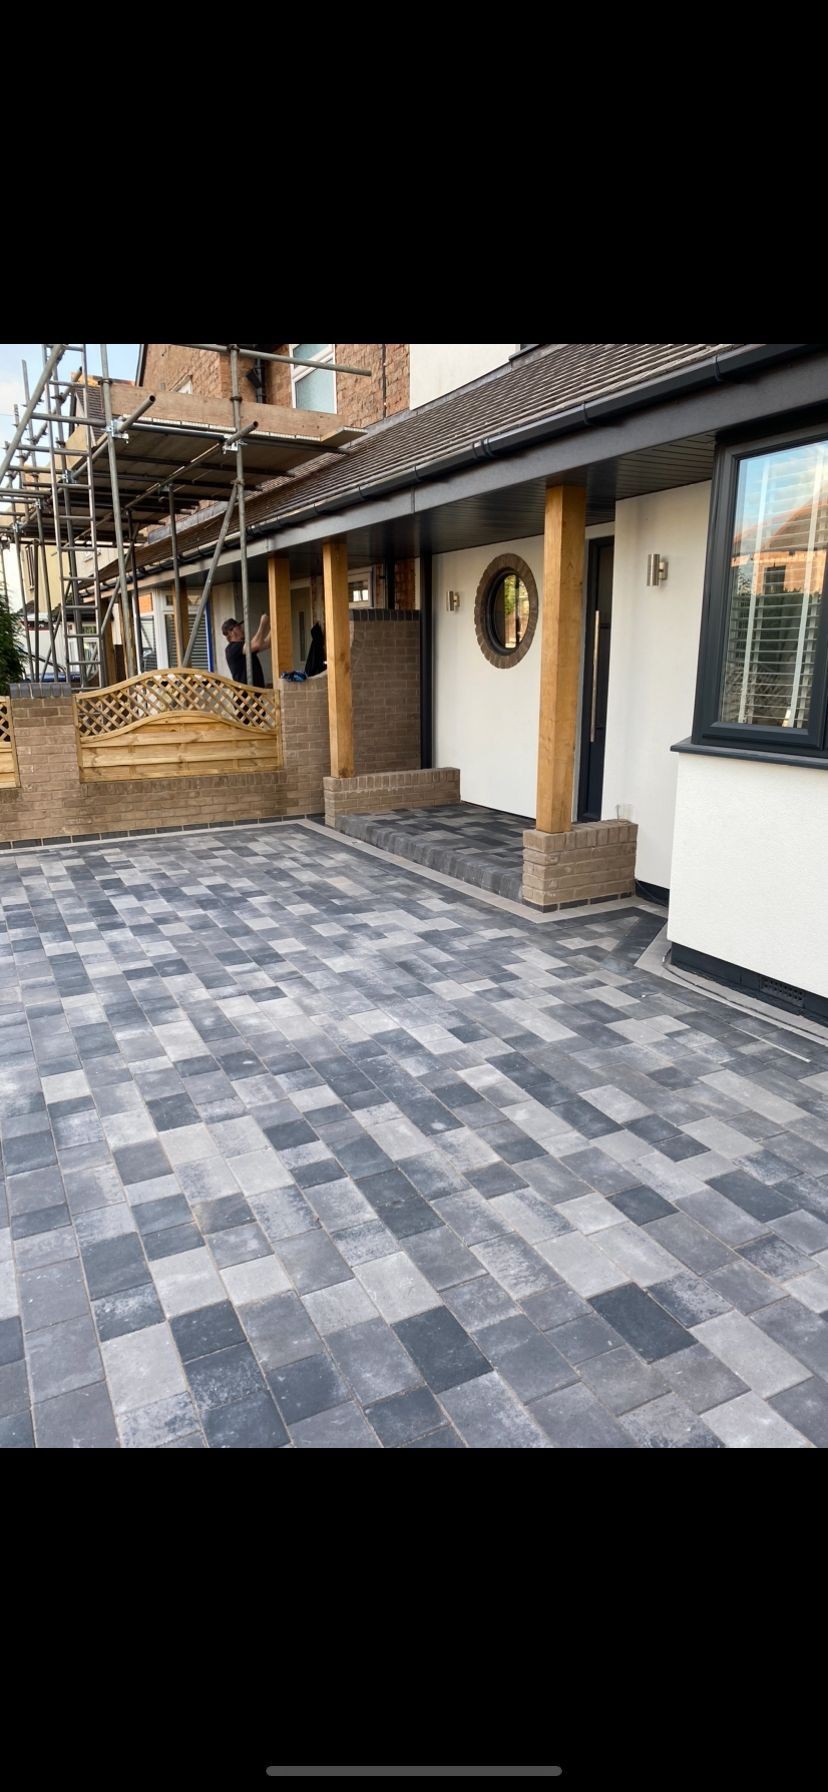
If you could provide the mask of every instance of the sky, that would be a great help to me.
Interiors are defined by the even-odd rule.
[[[13,407],[17,403],[22,411],[25,402],[21,366],[21,361],[26,360],[30,391],[43,364],[43,345],[0,343],[0,444],[10,440],[14,428]],[[139,344],[107,344],[110,375],[114,378],[134,380],[136,375]],[[18,587],[16,556],[11,551],[4,555],[7,585],[13,604]],[[58,371],[65,379],[82,364],[80,354],[69,351],[62,359]],[[88,367],[91,374],[101,373],[99,345],[88,345]]]

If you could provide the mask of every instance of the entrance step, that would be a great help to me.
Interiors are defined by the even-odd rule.
[[[494,894],[517,901],[521,899],[524,829],[533,824],[523,818],[465,803],[422,809],[410,809],[341,816],[336,830],[395,855]]]

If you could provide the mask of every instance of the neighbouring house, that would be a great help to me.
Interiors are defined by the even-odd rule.
[[[344,426],[361,430],[409,408],[409,344],[289,343],[259,345],[264,352],[293,358],[294,365],[249,355],[240,356],[240,383],[245,400],[292,409],[335,413]],[[206,398],[227,397],[230,392],[230,363],[227,351],[198,349],[176,344],[148,344],[140,346],[136,384],[154,390],[173,390]],[[355,606],[414,608],[414,563],[385,561],[351,569],[351,600]],[[216,582],[203,618],[192,663],[222,672],[226,669],[221,624],[241,610],[240,582],[237,576]],[[291,592],[292,661],[298,669],[306,662],[312,625],[324,618],[321,578],[296,579]],[[160,667],[175,662],[172,610],[163,590],[142,595],[142,629],[147,650]],[[266,588],[252,593],[255,616],[267,608]],[[265,675],[271,675],[268,655],[264,661]],[[340,371],[348,367],[364,370],[354,373]]]

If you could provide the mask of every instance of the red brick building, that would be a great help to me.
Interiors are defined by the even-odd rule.
[[[245,356],[240,361],[242,395],[245,399],[293,408],[333,411],[350,427],[363,428],[406,410],[409,405],[409,344],[343,343],[260,345],[266,353],[300,356],[318,363],[316,368],[295,367]],[[137,382],[152,389],[190,391],[205,397],[230,396],[229,355],[171,344],[141,345]],[[333,371],[332,365],[369,369],[370,377]]]

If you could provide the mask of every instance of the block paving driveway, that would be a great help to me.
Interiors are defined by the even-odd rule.
[[[5,1185],[0,1202],[0,1441],[5,1447],[810,1448],[828,1443],[828,1048],[635,968],[661,919],[634,908],[536,926],[297,824],[61,847],[0,857],[0,1118]]]

